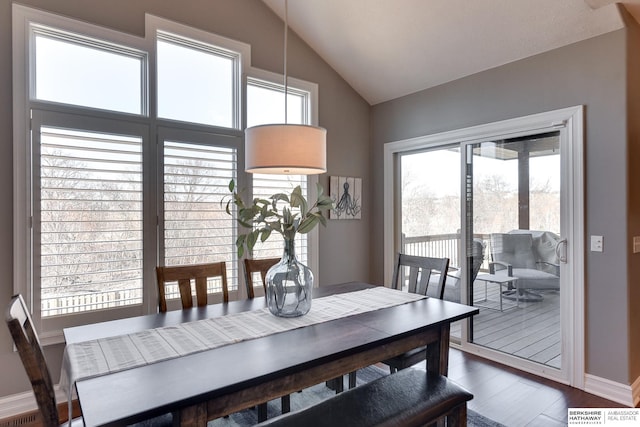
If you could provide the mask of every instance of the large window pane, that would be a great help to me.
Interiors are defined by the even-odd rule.
[[[144,60],[142,55],[126,49],[75,38],[56,37],[35,32],[35,99],[136,114],[143,114],[143,78]]]
[[[259,80],[250,79],[247,85],[247,123],[248,127],[264,124],[277,123],[285,123],[284,116],[285,107],[283,86]],[[304,195],[308,196],[306,176],[298,175],[252,174],[254,197],[266,198],[277,193],[290,193],[296,186],[300,185]],[[308,101],[308,93],[291,88],[287,92],[287,123],[296,124],[308,124],[308,109],[306,105]],[[261,258],[282,257],[283,242],[275,235],[264,243],[258,242],[253,251],[252,258]],[[303,264],[308,264],[308,247],[306,234],[296,234],[295,248],[297,257]]]
[[[281,85],[268,84],[256,81],[249,81],[247,88],[247,127],[264,124],[277,123],[284,123],[284,112],[285,108],[284,97],[284,89]],[[296,124],[309,124],[305,118],[307,112],[306,103],[308,94],[291,88],[287,93],[287,123]]]
[[[41,129],[40,160],[40,276],[42,317],[142,303],[142,138],[44,127]]]
[[[183,121],[231,128],[235,126],[234,115],[234,78],[235,58],[210,46],[171,39],[159,38],[157,43],[158,117]]]
[[[225,261],[227,265],[227,278],[230,290],[237,289],[237,278],[236,253],[234,243],[235,220],[226,213],[223,199],[229,196],[228,184],[230,180],[236,178],[237,154],[235,149],[223,147],[201,145],[171,141],[165,141],[164,146],[164,266],[196,264]],[[219,283],[211,283],[213,293],[221,290]],[[176,288],[175,297],[179,296]]]
[[[448,285],[445,289],[444,299],[460,303],[460,276],[459,271],[462,265],[460,258],[460,211],[461,207],[460,186],[460,149],[456,146],[439,148],[426,151],[403,154],[400,158],[401,174],[401,252],[410,255],[443,258],[449,258],[450,275],[447,279]]]
[[[473,144],[468,152],[468,178],[474,184],[468,188],[467,200],[472,200],[472,227],[476,236],[483,236],[485,243],[485,256],[488,260],[489,274],[478,274],[472,284],[473,305],[480,307],[480,313],[472,319],[471,339],[472,343],[558,369],[562,368],[562,335],[560,309],[560,261],[556,251],[561,239],[560,226],[560,143],[559,132],[548,133]]]

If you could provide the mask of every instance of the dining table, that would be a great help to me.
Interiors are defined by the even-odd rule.
[[[449,336],[451,323],[468,318],[478,313],[478,308],[433,298],[419,296],[405,300],[400,298],[400,291],[360,282],[343,283],[314,288],[314,301],[309,316],[321,319],[314,323],[284,318],[283,324],[292,325],[274,333],[258,325],[256,335],[236,340],[229,331],[233,320],[247,314],[264,316],[268,311],[263,297],[84,325],[64,329],[66,346],[61,379],[75,388],[85,424],[89,426],[127,425],[167,413],[173,413],[174,425],[205,426],[208,421],[322,383],[422,346],[426,346],[426,369],[444,375],[448,373]],[[152,363],[132,364],[113,370],[106,369],[95,375],[69,375],[75,358],[87,357],[87,348],[103,348],[106,342],[123,336],[144,337],[150,331],[172,332],[175,328],[187,325],[200,327],[201,322],[207,322],[228,337],[229,341],[192,351],[178,351],[176,356],[157,360]],[[359,310],[349,310],[366,291],[375,291],[375,302],[383,305]],[[325,316],[334,310],[343,309],[341,316],[334,318]],[[264,323],[279,325],[280,320],[274,319]]]

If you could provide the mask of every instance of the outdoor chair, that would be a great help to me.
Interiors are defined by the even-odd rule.
[[[519,301],[540,301],[543,297],[539,294],[531,291],[540,290],[560,290],[560,276],[558,260],[556,249],[560,239],[556,234],[549,232],[522,230],[515,230],[508,233],[495,233],[491,234],[492,261],[489,265],[491,274],[502,275],[515,278],[515,289],[506,292],[512,294],[504,296],[516,299],[515,292]]]
[[[461,302],[461,270],[459,269],[450,268],[445,286],[444,294],[442,299],[454,302]],[[471,248],[471,282],[475,281],[478,274],[484,261],[485,244],[482,239],[476,238],[473,241]]]

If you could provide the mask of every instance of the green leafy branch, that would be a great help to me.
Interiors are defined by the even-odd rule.
[[[318,224],[326,225],[325,212],[333,208],[333,202],[330,197],[324,194],[322,185],[317,184],[317,199],[314,204],[310,206],[302,193],[301,186],[296,186],[290,194],[282,193],[275,194],[266,199],[254,198],[250,205],[245,204],[241,196],[236,190],[235,181],[231,180],[229,184],[229,190],[232,194],[226,203],[226,214],[233,215],[230,208],[232,203],[237,207],[237,220],[239,224],[251,231],[239,235],[235,242],[239,258],[243,256],[245,247],[251,252],[258,240],[265,242],[273,232],[279,233],[287,240],[294,240],[296,233],[308,233]]]

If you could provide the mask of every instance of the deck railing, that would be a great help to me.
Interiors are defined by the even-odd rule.
[[[440,258],[449,258],[451,267],[460,267],[459,251],[460,233],[450,233],[444,234],[408,237],[403,234],[401,244],[402,252],[406,254],[413,255]],[[475,234],[474,238],[481,238],[485,245],[484,258],[481,270],[488,271],[488,266],[490,250],[490,234]]]
[[[132,290],[108,290],[97,292],[80,293],[72,295],[54,295],[43,297],[41,303],[41,311],[43,317],[67,314],[95,310],[111,308],[142,303],[142,289],[134,289]]]
[[[83,293],[74,295],[53,295],[42,299],[42,312],[45,317],[99,309],[110,308],[132,304],[138,304],[142,302],[142,293],[140,289],[133,290],[107,290],[100,292]],[[449,266],[454,267],[460,267],[459,250],[460,234],[456,233],[407,237],[403,235],[401,247],[404,254],[433,257],[448,257],[450,261]],[[478,234],[473,237],[482,239],[485,244],[484,260],[481,269],[488,272],[488,262],[490,251],[490,243],[489,234]]]

